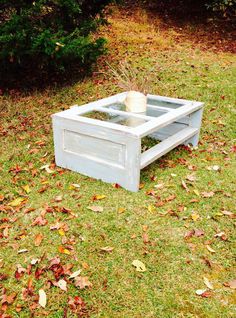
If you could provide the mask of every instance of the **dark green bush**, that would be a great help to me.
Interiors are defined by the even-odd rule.
[[[78,69],[84,70],[88,70],[91,66],[104,51],[104,45],[105,41],[103,38],[93,39],[90,32],[95,31],[99,24],[104,23],[104,9],[112,0],[39,0],[33,1],[29,0],[0,0],[0,70],[2,77],[13,72],[18,72],[29,70],[33,72],[38,71],[42,73],[50,71],[62,71],[75,64]]]

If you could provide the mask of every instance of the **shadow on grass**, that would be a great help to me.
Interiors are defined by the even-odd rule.
[[[189,0],[171,0],[149,1],[144,1],[140,0],[140,4],[147,14],[150,22],[155,25],[155,22],[158,18],[158,28],[161,30],[175,32],[176,34],[175,38],[177,43],[187,40],[191,41],[193,44],[200,44],[203,49],[223,52],[236,53],[236,31],[235,27],[236,17],[232,15],[224,16],[211,11],[206,8],[204,0],[195,1]],[[137,1],[124,1],[131,11],[137,3]]]

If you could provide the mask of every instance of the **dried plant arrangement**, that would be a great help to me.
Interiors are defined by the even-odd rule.
[[[126,61],[121,61],[117,69],[113,67],[107,63],[109,70],[109,75],[116,81],[118,86],[123,90],[128,91],[127,96],[125,102],[127,112],[128,111],[136,113],[145,113],[147,105],[147,94],[150,89],[151,83],[151,74],[154,69],[153,67],[145,76],[140,76],[140,70],[132,65]]]

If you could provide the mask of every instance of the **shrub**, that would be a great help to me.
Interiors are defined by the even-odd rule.
[[[1,0],[0,7],[0,66],[2,75],[14,71],[22,71],[29,70],[34,71],[47,72],[52,70],[63,71],[74,63],[81,70],[89,70],[91,66],[104,51],[104,45],[105,41],[103,38],[93,39],[91,36],[91,32],[95,31],[100,24],[104,22],[104,10],[106,6],[111,0],[23,0]]]

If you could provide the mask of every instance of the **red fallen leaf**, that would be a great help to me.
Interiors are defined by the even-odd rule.
[[[212,296],[212,292],[207,290],[197,290],[196,293],[197,295],[203,297],[204,298],[208,298]]]
[[[114,187],[112,188],[117,188],[117,189],[121,187],[119,184],[116,183],[112,185]]]
[[[230,150],[232,152],[236,152],[236,145],[233,145]]]
[[[56,258],[52,258],[50,261],[49,270],[52,266],[60,264],[61,261],[59,257],[54,257]]]
[[[48,222],[46,219],[41,216],[40,216],[36,217],[36,218],[31,225],[31,226],[40,225],[38,226],[43,226],[47,224]]]
[[[25,267],[24,269],[20,264],[17,264],[17,268],[15,272],[15,278],[18,280],[23,276],[26,271]]]
[[[2,281],[8,279],[8,275],[0,273],[0,281]]]
[[[44,267],[41,268],[37,267],[35,271],[35,277],[37,280],[41,278],[42,274],[45,272],[46,268]]]
[[[88,279],[88,277],[78,276],[80,277],[76,277],[75,280],[75,286],[81,288],[79,289],[83,289],[87,287],[91,287],[92,285],[92,284]]]
[[[78,317],[82,316],[86,309],[86,307],[85,303],[81,297],[77,296],[73,297],[69,296],[68,301],[68,305],[72,312],[78,314]],[[66,318],[66,316],[63,317]]]
[[[23,170],[19,165],[16,165],[16,166],[9,169],[9,172],[13,172],[13,174],[17,174]]]

